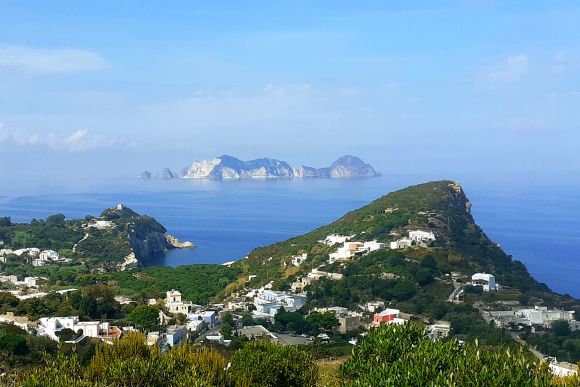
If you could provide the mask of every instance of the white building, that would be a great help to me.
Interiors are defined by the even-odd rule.
[[[472,275],[472,280],[471,282],[473,286],[481,286],[484,291],[490,291],[497,290],[498,286],[496,283],[494,275],[485,273],[476,273]]]
[[[303,262],[307,260],[308,256],[307,253],[303,253],[303,254],[295,256],[292,257],[292,261],[291,261],[294,266],[299,267]]]
[[[417,230],[411,230],[413,231],[409,231],[409,239],[410,239],[415,242],[428,242],[435,241],[435,237],[434,233],[425,231]]]
[[[50,250],[45,250],[41,252],[40,251],[38,258],[43,261],[55,261],[59,260],[60,256],[59,255],[56,251]]]
[[[560,362],[554,361],[549,364],[549,368],[552,374],[559,377],[566,377],[576,375],[578,374],[579,368],[577,365],[566,362]]]
[[[188,334],[186,326],[180,325],[182,326],[173,325],[175,326],[168,326],[167,331],[164,336],[165,336],[165,340],[168,345],[172,347],[177,346],[183,342],[187,340]]]
[[[524,319],[528,321],[530,325],[539,325],[547,327],[551,326],[551,323],[558,320],[562,320],[570,322],[574,320],[575,311],[555,310],[550,310],[546,307],[535,306],[535,309],[520,309],[516,311],[516,316]]]
[[[60,340],[56,334],[63,329],[69,329],[77,333],[81,330],[85,336],[98,338],[107,335],[110,330],[109,322],[89,321],[79,321],[79,316],[74,316],[70,317],[44,317],[39,319],[39,323],[38,334],[40,335],[47,336],[57,341]]]
[[[403,239],[398,239],[400,240],[390,242],[390,248],[393,249],[402,249],[406,248],[411,247],[413,242],[411,239],[407,238],[401,238]]]
[[[332,234],[327,236],[323,241],[319,241],[323,243],[331,246],[336,244],[341,243],[341,244],[351,239],[354,236],[345,236],[334,234]]]
[[[189,301],[182,301],[182,296],[180,292],[176,290],[171,290],[166,293],[166,302],[165,300],[166,307],[170,313],[176,313],[189,314],[193,308],[193,304]]]
[[[196,333],[200,333],[203,329],[204,325],[204,321],[200,319],[195,319],[193,320],[189,320],[186,325],[187,329],[191,331]]]
[[[427,330],[431,338],[436,340],[437,339],[447,338],[449,335],[451,329],[451,325],[449,322],[443,321],[437,321],[436,323],[428,326]]]
[[[254,297],[254,304],[256,308],[255,314],[259,315],[263,315],[271,317],[275,316],[278,311],[282,308],[289,312],[294,312],[303,306],[306,302],[306,295],[290,294],[284,292],[268,290],[265,290]]]
[[[393,325],[391,324],[399,325],[403,325],[406,321],[400,317],[400,311],[397,309],[393,309],[387,308],[381,312],[374,314],[373,319],[371,323],[371,327],[377,327],[382,324]]]
[[[384,249],[385,248],[385,244],[381,242],[377,242],[375,239],[374,241],[364,242],[363,247],[365,249],[369,252],[371,252]]]

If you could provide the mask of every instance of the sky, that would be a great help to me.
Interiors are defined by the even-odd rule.
[[[145,168],[153,172],[166,166],[178,171],[193,161],[228,154],[245,159],[268,157],[283,159],[294,165],[326,166],[343,154],[356,154],[387,175],[397,174],[506,181],[578,180],[580,169],[580,3],[568,1],[404,1],[260,1],[229,2],[151,1],[0,1],[0,191],[5,193],[35,183],[55,188],[65,181],[96,181],[110,176],[133,179]]]

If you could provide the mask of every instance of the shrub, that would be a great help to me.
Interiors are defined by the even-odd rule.
[[[241,385],[256,386],[316,386],[318,368],[309,355],[293,346],[282,346],[262,341],[250,342],[233,355],[229,372],[232,379]]]
[[[409,323],[402,326],[391,325],[372,330],[353,351],[353,356],[341,366],[340,372],[346,384],[370,386],[377,385],[390,386],[413,385],[466,385],[499,386],[507,385],[518,386],[550,386],[551,377],[546,368],[529,359],[521,348],[515,351],[501,347],[496,347],[492,350],[481,347],[477,343],[461,345],[457,340],[441,341],[433,341],[426,336],[423,327]]]

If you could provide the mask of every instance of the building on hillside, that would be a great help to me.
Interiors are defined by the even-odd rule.
[[[201,317],[202,321],[203,321],[211,327],[215,326],[218,322],[218,313],[215,311],[205,311],[201,313]]]
[[[302,263],[306,261],[308,257],[307,253],[302,253],[304,254],[293,256],[291,262],[294,266],[299,267]]]
[[[391,325],[392,324],[401,325],[405,323],[404,319],[400,318],[400,311],[397,309],[392,309],[388,308],[383,311],[379,313],[374,314],[373,319],[371,323],[371,327],[377,327],[383,324]]]
[[[182,325],[174,325],[166,327],[168,328],[164,336],[165,341],[168,345],[172,347],[180,345],[183,342],[187,341],[188,335],[186,326]]]
[[[77,333],[81,330],[84,336],[104,339],[112,336],[116,334],[120,335],[120,330],[115,327],[111,327],[108,322],[90,321],[79,321],[79,316],[72,316],[70,317],[43,317],[39,319],[38,335],[47,336],[54,340],[58,341],[59,339],[57,333],[64,329],[69,329]]]
[[[371,252],[384,249],[385,247],[385,243],[379,242],[378,243],[375,239],[374,241],[364,242],[363,247],[365,249],[369,252]]]
[[[320,241],[320,242],[330,246],[337,244],[341,244],[344,243],[352,238],[354,236],[345,236],[334,234],[330,234],[332,235],[328,235],[325,239]]]
[[[59,254],[55,251],[51,250],[45,250],[40,252],[38,258],[42,260],[47,262],[52,261],[56,261],[60,259],[60,258]]]
[[[187,324],[186,325],[187,329],[197,334],[201,333],[203,331],[205,322],[203,320],[199,319],[194,319],[196,320],[188,320]]]
[[[413,242],[411,239],[407,238],[403,238],[396,241],[394,241],[390,242],[390,248],[393,249],[404,249],[410,247],[412,247]]]
[[[498,285],[496,283],[494,275],[485,273],[476,273],[472,275],[472,279],[471,284],[474,286],[478,286],[482,287],[484,291],[493,291],[498,289]]]
[[[369,302],[362,306],[360,307],[363,309],[372,313],[374,313],[381,309],[385,307],[385,303],[384,301],[376,300],[378,301],[373,301]]]
[[[189,301],[183,301],[182,296],[180,292],[172,289],[166,293],[166,298],[165,303],[166,307],[170,313],[176,313],[189,314],[193,309],[193,304]]]
[[[238,330],[238,335],[242,336],[246,336],[248,339],[252,340],[257,339],[262,340],[266,340],[274,342],[278,342],[278,338],[276,336],[261,325],[255,325],[251,326],[244,326]]]
[[[550,310],[546,307],[535,306],[533,309],[518,309],[515,314],[518,317],[522,318],[528,322],[528,325],[537,325],[546,327],[550,327],[552,322],[560,320],[571,322],[575,320],[575,311],[556,310],[558,309]]]
[[[285,292],[268,290],[264,290],[253,298],[256,309],[253,314],[273,317],[282,308],[289,312],[293,312],[301,308],[306,302],[306,296],[299,294],[290,294]]]
[[[409,239],[417,243],[422,242],[426,243],[431,242],[436,240],[435,236],[433,232],[429,232],[420,230],[411,230],[413,231],[409,231]]]
[[[434,324],[432,324],[428,326],[427,331],[430,337],[435,340],[446,338],[448,337],[451,330],[451,325],[449,322],[443,321],[438,321]]]
[[[567,377],[571,376],[578,375],[579,369],[578,365],[566,362],[560,362],[554,361],[549,364],[549,368],[552,374],[559,377]]]

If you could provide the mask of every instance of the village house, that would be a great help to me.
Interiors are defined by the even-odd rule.
[[[481,273],[476,273],[472,275],[472,280],[471,282],[472,286],[478,286],[482,287],[484,291],[491,291],[498,290],[498,285],[495,280],[495,276],[491,274]]]
[[[47,336],[56,341],[59,341],[57,333],[64,329],[69,329],[77,333],[81,331],[84,336],[105,339],[115,336],[120,337],[121,331],[116,327],[111,327],[108,322],[90,321],[79,321],[79,316],[73,316],[71,317],[43,317],[39,319],[38,335]]]
[[[388,308],[383,311],[379,313],[374,314],[373,319],[371,323],[371,327],[377,327],[383,324],[391,325],[392,324],[401,325],[405,323],[404,319],[400,318],[400,311],[397,309],[392,309]]]
[[[204,325],[204,321],[200,319],[196,319],[192,320],[188,320],[186,324],[187,329],[197,334],[201,333],[203,331]]]
[[[554,376],[563,377],[567,377],[577,375],[579,371],[579,366],[571,363],[554,361],[549,364],[549,369]]]
[[[274,342],[278,342],[278,338],[276,336],[261,325],[255,325],[251,326],[245,326],[237,330],[240,336],[246,336],[248,339],[253,340],[255,339],[266,340]]]
[[[344,242],[342,246],[338,248],[336,252],[329,254],[328,264],[331,264],[337,261],[345,261],[357,256],[361,256],[371,252],[385,248],[385,243],[379,242],[375,241],[363,242]]]
[[[293,256],[291,262],[293,266],[299,267],[303,262],[307,260],[308,256],[307,253],[303,253],[303,254],[295,256]]]
[[[349,236],[345,236],[334,234],[332,234],[327,236],[324,240],[318,241],[320,242],[330,246],[337,244],[341,244],[351,239],[354,235]]]
[[[50,250],[45,250],[41,252],[40,252],[38,256],[39,259],[45,261],[55,261],[59,260],[60,256],[59,255],[56,251]]]
[[[427,331],[430,337],[435,340],[446,338],[448,337],[451,329],[451,325],[449,322],[443,321],[438,321],[434,324],[432,324],[427,327]]]
[[[376,301],[367,302],[365,305],[361,306],[361,308],[369,312],[374,313],[381,309],[385,307],[385,302],[383,301],[378,300]]]
[[[402,249],[411,247],[416,246],[422,246],[426,247],[430,244],[436,240],[436,238],[433,232],[424,231],[420,230],[411,230],[408,232],[408,236],[397,240],[390,243],[390,249]]]
[[[193,304],[189,301],[183,301],[182,296],[180,292],[172,289],[166,293],[166,298],[165,303],[166,307],[170,313],[176,313],[189,314],[193,308]]]
[[[536,306],[532,309],[520,309],[516,311],[515,315],[527,321],[529,325],[535,325],[542,326],[547,328],[551,326],[551,323],[555,321],[562,320],[570,322],[575,320],[575,311],[556,310],[548,310],[547,307]]]
[[[182,325],[173,325],[167,327],[166,332],[163,336],[165,343],[171,347],[177,346],[188,339],[188,334],[186,326]]]
[[[263,290],[254,297],[254,304],[256,309],[253,313],[260,316],[273,317],[275,316],[279,309],[283,308],[289,312],[294,312],[303,306],[306,302],[306,296],[298,294],[290,294],[285,292],[268,290]]]

